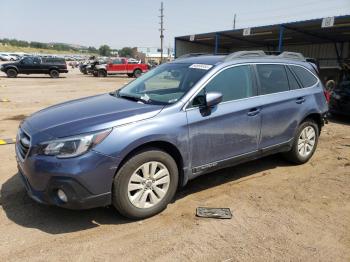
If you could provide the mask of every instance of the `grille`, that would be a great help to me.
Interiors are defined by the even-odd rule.
[[[30,136],[25,133],[22,129],[19,129],[16,145],[18,153],[22,160],[24,160],[26,157],[29,151],[30,147]]]

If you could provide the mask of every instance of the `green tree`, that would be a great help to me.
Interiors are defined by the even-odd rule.
[[[124,47],[118,51],[119,56],[124,57],[133,57],[134,53],[133,48],[129,47]]]
[[[89,46],[88,48],[88,52],[91,53],[98,53],[98,51],[95,47]]]
[[[111,50],[109,46],[107,45],[103,45],[101,46],[100,46],[99,50],[99,54],[102,56],[110,56]]]

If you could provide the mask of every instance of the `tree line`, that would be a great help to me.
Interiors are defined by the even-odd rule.
[[[122,57],[131,57],[141,59],[143,60],[145,55],[137,50],[137,47],[124,47],[118,50],[114,49],[107,45],[101,45],[98,49],[92,46],[86,47],[74,47],[74,46],[62,43],[46,43],[34,41],[27,41],[14,39],[4,38],[0,39],[0,43],[4,45],[9,45],[17,47],[29,47],[34,48],[47,49],[61,51],[67,51],[84,52],[98,54],[102,56],[109,56],[117,54]]]
[[[61,43],[46,43],[34,41],[30,41],[20,40],[15,39],[3,38],[4,39],[0,39],[0,43],[4,45],[9,45],[17,47],[29,47],[34,48],[47,49],[61,51],[73,51],[78,52],[80,51],[92,53],[98,53],[98,50],[94,47],[80,48],[72,46],[67,44]]]

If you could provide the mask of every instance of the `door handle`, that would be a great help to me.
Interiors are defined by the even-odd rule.
[[[296,102],[297,104],[301,104],[305,102],[305,98],[304,97],[301,97],[297,98]]]
[[[259,114],[260,110],[259,108],[254,108],[250,110],[249,111],[247,115],[250,116],[254,116],[258,114]]]

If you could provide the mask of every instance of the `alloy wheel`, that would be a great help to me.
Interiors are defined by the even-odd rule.
[[[313,150],[316,140],[316,134],[315,129],[311,126],[306,126],[301,132],[299,136],[298,143],[298,153],[303,157],[307,157]]]
[[[140,208],[148,208],[152,207],[161,201],[165,196],[169,188],[170,180],[170,176],[169,171],[165,165],[157,161],[152,161],[143,164],[137,168],[131,176],[128,185],[128,196],[129,200],[135,207]]]

